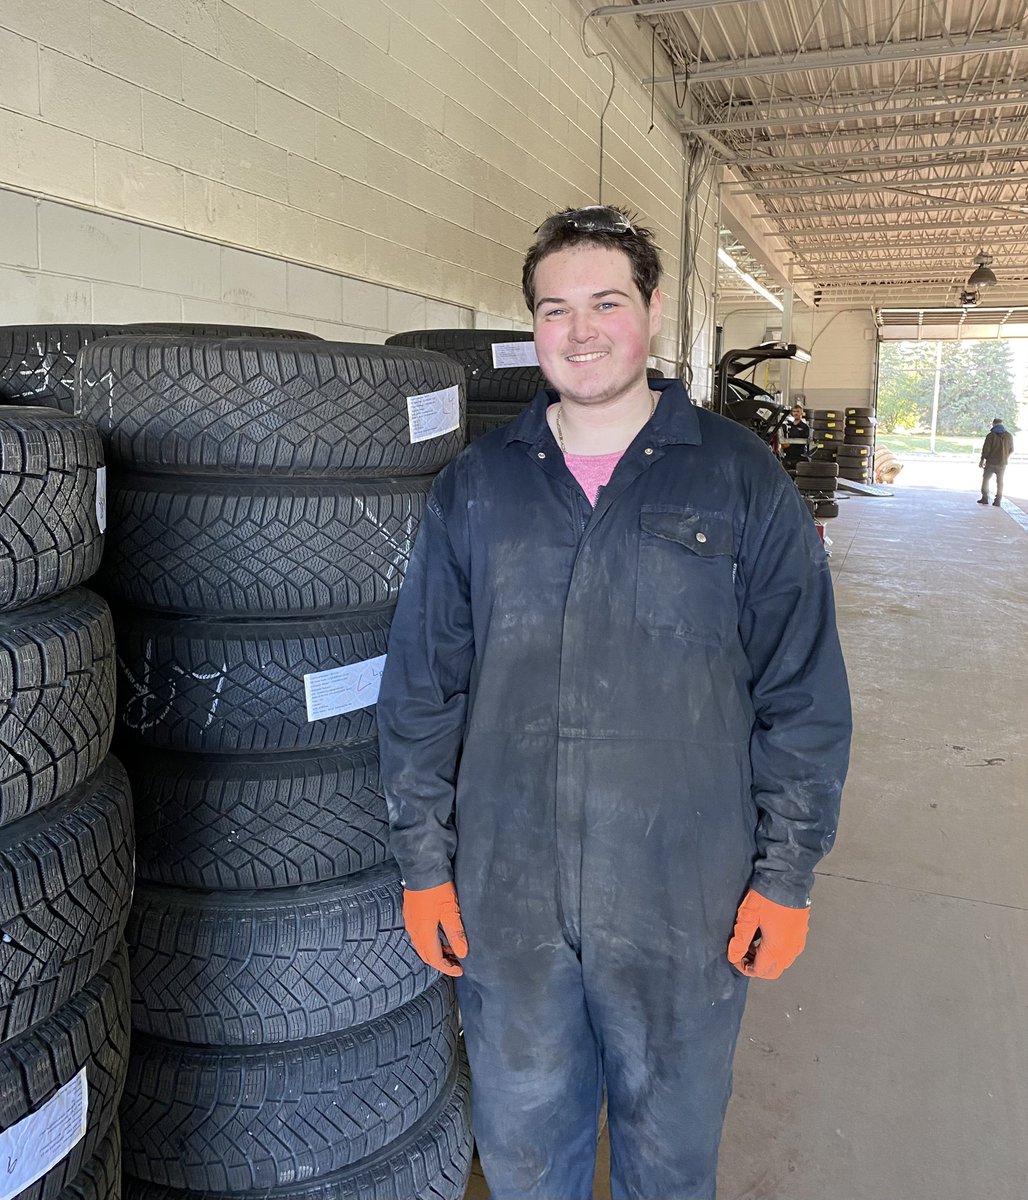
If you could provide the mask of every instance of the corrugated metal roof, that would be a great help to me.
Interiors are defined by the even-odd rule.
[[[659,15],[660,0],[638,1],[639,9],[651,7],[657,32],[693,102],[694,120],[681,122],[684,133],[715,146],[740,180],[728,189],[756,200],[760,223],[787,246],[793,280],[819,290],[821,305],[957,305],[980,250],[990,254],[998,283],[979,297],[988,306],[1028,304],[1028,5],[1022,0],[862,0],[761,0]]]

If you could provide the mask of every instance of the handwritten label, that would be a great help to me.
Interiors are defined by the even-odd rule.
[[[107,524],[107,470],[105,466],[97,468],[96,484],[95,507],[98,529],[101,534],[105,532]]]
[[[386,655],[342,667],[306,674],[304,680],[308,721],[327,718],[367,707],[377,702]]]
[[[443,390],[407,398],[411,445],[442,436],[459,428],[460,424],[460,399],[459,388],[455,386]]]
[[[492,348],[493,367],[498,368],[528,366],[539,366],[534,340],[528,340],[520,341],[503,343],[493,343]]]
[[[88,1087],[85,1067],[40,1108],[0,1134],[0,1200],[11,1200],[44,1175],[72,1151],[85,1135],[88,1111]]]

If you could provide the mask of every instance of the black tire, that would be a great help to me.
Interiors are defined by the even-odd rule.
[[[363,345],[245,338],[117,337],[88,345],[79,356],[76,367],[76,403],[82,416],[101,430],[109,462],[137,470],[182,473],[319,476],[350,472],[368,476],[421,475],[437,472],[463,448],[463,370],[443,356],[421,351]],[[451,388],[461,390],[461,427],[443,435],[411,444],[408,399]]]
[[[839,473],[841,478],[853,481],[862,482],[869,482],[869,472],[861,469],[857,470],[846,468],[842,468]]]
[[[162,323],[145,323],[137,325],[49,325],[0,327],[0,401],[7,400],[20,404],[52,406],[70,413],[74,406],[75,360],[83,346],[100,338],[132,332],[162,335],[231,337],[247,335],[256,337],[318,340],[315,335],[298,331],[278,330],[255,327]]]
[[[838,448],[838,455],[840,459],[847,459],[862,460],[870,457],[870,448],[866,446],[861,446],[845,444]]]
[[[506,426],[529,406],[526,404],[515,404],[509,405],[489,404],[479,405],[469,402],[467,418],[468,440],[473,440],[495,429]]]
[[[846,407],[845,413],[847,418],[858,417],[865,417],[870,418],[874,416],[874,408],[866,406]]]
[[[13,609],[69,589],[93,574],[99,566],[104,542],[97,515],[105,486],[102,448],[97,430],[57,410],[0,406],[0,611]]]
[[[103,325],[40,325],[36,326],[0,326],[0,400],[26,405],[52,406],[70,411],[73,402],[74,366],[76,358],[83,345],[98,338],[120,332],[121,326]]]
[[[549,387],[549,382],[538,367],[513,367],[515,368],[483,369],[469,376],[468,401],[481,405],[508,405],[518,404],[527,407],[539,392]]]
[[[125,759],[134,797],[138,874],[142,880],[182,887],[246,890],[290,887],[339,879],[387,861],[388,819],[380,782],[376,744],[369,742],[335,751],[237,759],[152,751],[132,751]]]
[[[120,947],[88,984],[45,1021],[0,1046],[0,1128],[7,1129],[40,1108],[85,1068],[88,1093],[87,1126],[84,1138],[35,1184],[17,1194],[17,1200],[64,1200],[64,1189],[75,1182],[98,1152],[114,1121],[126,1074],[129,1038],[128,974],[125,950]]]
[[[846,417],[844,410],[814,410],[811,414],[811,420],[842,420]]]
[[[119,727],[146,745],[209,753],[290,750],[340,745],[371,736],[375,730],[373,699],[365,707],[311,721],[306,703],[304,677],[340,667],[364,663],[385,655],[391,608],[360,613],[262,622],[180,620],[133,612],[119,616],[119,662],[124,686],[119,703]],[[369,667],[365,686],[369,695],[377,696],[376,673]]]
[[[441,978],[411,1003],[370,1023],[330,1037],[268,1049],[237,1050],[193,1048],[136,1034],[122,1109],[125,1172],[131,1176],[175,1188],[207,1192],[254,1192],[316,1181],[376,1153],[412,1128],[430,1109],[458,1067],[458,1038],[451,980]]]
[[[811,422],[811,428],[816,432],[826,430],[840,429],[844,427],[844,420],[841,418],[829,418],[825,419],[819,418],[814,418]]]
[[[869,447],[873,445],[874,439],[873,435],[852,435],[847,432],[846,439],[846,444],[856,446],[865,446]]]
[[[278,1188],[273,1192],[187,1192],[126,1177],[124,1184],[124,1200],[265,1200],[270,1196],[275,1200],[463,1200],[470,1176],[473,1146],[470,1124],[470,1081],[462,1053],[457,1068],[428,1112],[411,1129],[376,1154],[348,1168],[309,1183],[299,1182]]]
[[[488,329],[428,329],[403,332],[389,336],[384,343],[388,346],[407,347],[440,353],[460,364],[469,372],[494,370],[492,345],[516,342],[532,341],[535,335],[531,332]],[[522,370],[526,368],[499,368],[499,370]]]
[[[837,450],[835,443],[828,446],[821,444],[815,444],[814,448],[810,453],[810,461],[825,462],[835,462]]]
[[[403,927],[401,880],[395,864],[387,863],[340,881],[260,892],[195,892],[141,883],[127,928],[133,989],[133,1027],[138,1031],[169,1040],[205,1046],[259,1046],[324,1037],[367,1022],[400,1008],[425,990],[437,975],[418,958]]]
[[[795,483],[800,492],[813,495],[822,495],[827,496],[834,493],[836,486],[835,478],[819,478],[815,477],[805,478],[798,475]]]
[[[815,515],[819,518],[833,518],[838,516],[838,504],[833,500],[824,500],[818,502],[815,509]]]
[[[328,614],[395,604],[432,481],[431,476],[376,480],[345,479],[238,481],[125,476],[112,488],[107,552],[100,585],[106,595],[139,608],[171,613],[234,616]]]
[[[815,433],[815,440],[820,443],[842,443],[844,438],[844,430],[841,428],[837,429],[822,430]]]
[[[0,826],[48,805],[94,774],[107,754],[112,736],[115,700],[114,631],[110,612],[104,600],[85,589],[77,588],[18,612],[0,615]]]
[[[145,322],[123,325],[119,332],[127,335],[183,337],[208,337],[221,339],[242,337],[283,340],[323,341],[318,335],[305,331],[259,326],[186,323]]]
[[[866,421],[856,423],[846,422],[846,436],[857,435],[871,436],[874,432],[874,428],[872,424]]]
[[[0,1041],[8,1040],[49,1017],[94,976],[122,939],[132,898],[134,869],[131,803],[125,770],[110,756],[97,775],[42,812],[34,812],[0,829],[0,928],[4,934],[0,950]]]
[[[121,1149],[120,1125],[115,1119],[111,1124],[96,1153],[69,1185],[61,1191],[57,1200],[122,1200]]]
[[[807,462],[797,462],[796,467],[796,474],[798,478],[816,478],[835,477],[840,473],[837,463],[821,461],[809,461]]]

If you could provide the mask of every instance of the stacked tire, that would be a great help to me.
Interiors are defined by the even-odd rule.
[[[835,497],[837,480],[839,469],[836,463],[826,459],[813,459],[809,461],[797,462],[796,467],[795,482],[798,489],[808,503],[814,516],[821,518],[838,516],[838,507]]]
[[[26,1200],[118,1200],[121,1193],[117,1111],[128,1063],[129,991],[124,935],[132,894],[134,853],[131,802],[124,768],[109,753],[115,714],[115,644],[111,613],[102,598],[80,586],[99,566],[103,545],[105,479],[100,438],[89,426],[56,409],[4,406],[0,408],[0,1139],[3,1145],[3,1194]]]
[[[873,451],[876,420],[870,407],[850,407],[846,410],[845,431],[845,442],[839,451],[840,477],[857,482],[871,483],[873,474]]]
[[[498,330],[432,329],[408,331],[391,336],[385,344],[428,350],[444,354],[464,368],[467,399],[468,440],[472,440],[493,429],[507,424],[528,406],[538,392],[549,385],[538,365],[496,365],[505,361],[534,360],[533,333]]]
[[[307,332],[222,325],[217,326],[171,323],[146,323],[138,324],[0,326],[0,403],[54,407],[70,413],[74,406],[74,369],[78,354],[85,345],[102,337],[119,334],[147,334],[177,336],[212,336],[216,337],[257,336],[293,339],[319,339]]]
[[[129,924],[134,1047],[123,1105],[125,1200],[340,1200],[344,1197],[457,1200],[465,1186],[471,1151],[467,1085],[451,984],[421,964],[403,931],[400,876],[386,849],[386,810],[378,779],[374,708],[390,617],[433,474],[462,448],[461,371],[440,355],[405,348],[172,337],[112,337],[89,344],[78,357],[79,411],[102,432],[112,470],[111,521],[101,583],[118,616],[122,690],[118,710],[119,744],[136,787],[139,888]]]

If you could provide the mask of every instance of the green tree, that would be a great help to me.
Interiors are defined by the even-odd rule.
[[[941,434],[974,435],[987,433],[993,417],[999,417],[1012,426],[1016,413],[1016,402],[1013,385],[1010,345],[1004,340],[991,339],[947,343],[944,348],[942,380],[940,395],[938,430]]]
[[[926,428],[930,419],[935,370],[935,343],[899,341],[882,343],[879,364],[877,411],[880,431],[885,432]]]

